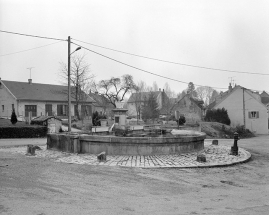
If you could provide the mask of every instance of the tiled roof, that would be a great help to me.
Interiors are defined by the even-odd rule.
[[[202,109],[203,107],[204,101],[202,100],[200,100],[197,98],[190,97],[190,100],[194,103],[199,107]]]
[[[109,101],[109,100],[102,95],[101,95],[94,93],[89,93],[89,97],[93,99],[95,101],[94,104],[96,106],[102,106],[100,107],[104,106],[105,103],[108,107],[114,108],[114,107]]]
[[[46,101],[67,101],[67,86],[59,85],[42,84],[38,83],[33,83],[29,84],[28,82],[21,82],[11,81],[1,80],[2,82],[9,90],[18,100],[25,100]],[[86,102],[94,102],[94,100],[87,96],[87,98]],[[71,97],[71,101],[75,101],[75,99]]]
[[[212,109],[217,105],[219,104],[230,95],[237,89],[242,89],[243,87],[239,85],[236,85],[230,92],[229,90],[222,93],[218,96],[215,98],[216,99],[205,108],[209,109]],[[244,88],[249,94],[251,96],[256,100],[258,99],[254,96],[254,92],[248,89]]]

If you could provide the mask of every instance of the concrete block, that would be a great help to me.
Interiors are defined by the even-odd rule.
[[[212,145],[218,145],[218,140],[213,140],[212,143]]]
[[[197,157],[197,162],[206,162],[206,156],[203,154],[198,154]]]
[[[106,161],[106,152],[101,152],[101,153],[97,155],[98,162],[99,161]]]

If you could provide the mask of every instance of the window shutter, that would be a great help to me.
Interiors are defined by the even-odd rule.
[[[248,112],[249,118],[251,118],[251,112]]]
[[[257,111],[257,118],[259,118],[259,111]]]

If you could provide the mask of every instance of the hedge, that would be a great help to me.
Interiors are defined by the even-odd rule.
[[[31,138],[46,137],[47,133],[47,127],[45,126],[38,126],[16,127],[9,126],[5,127],[0,127],[0,138]]]

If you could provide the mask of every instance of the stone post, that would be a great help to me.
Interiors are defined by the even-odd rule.
[[[239,139],[238,134],[236,131],[234,134],[234,144],[231,148],[231,153],[229,154],[234,155],[236,155],[234,156],[238,155],[238,147],[237,143],[238,139]]]

